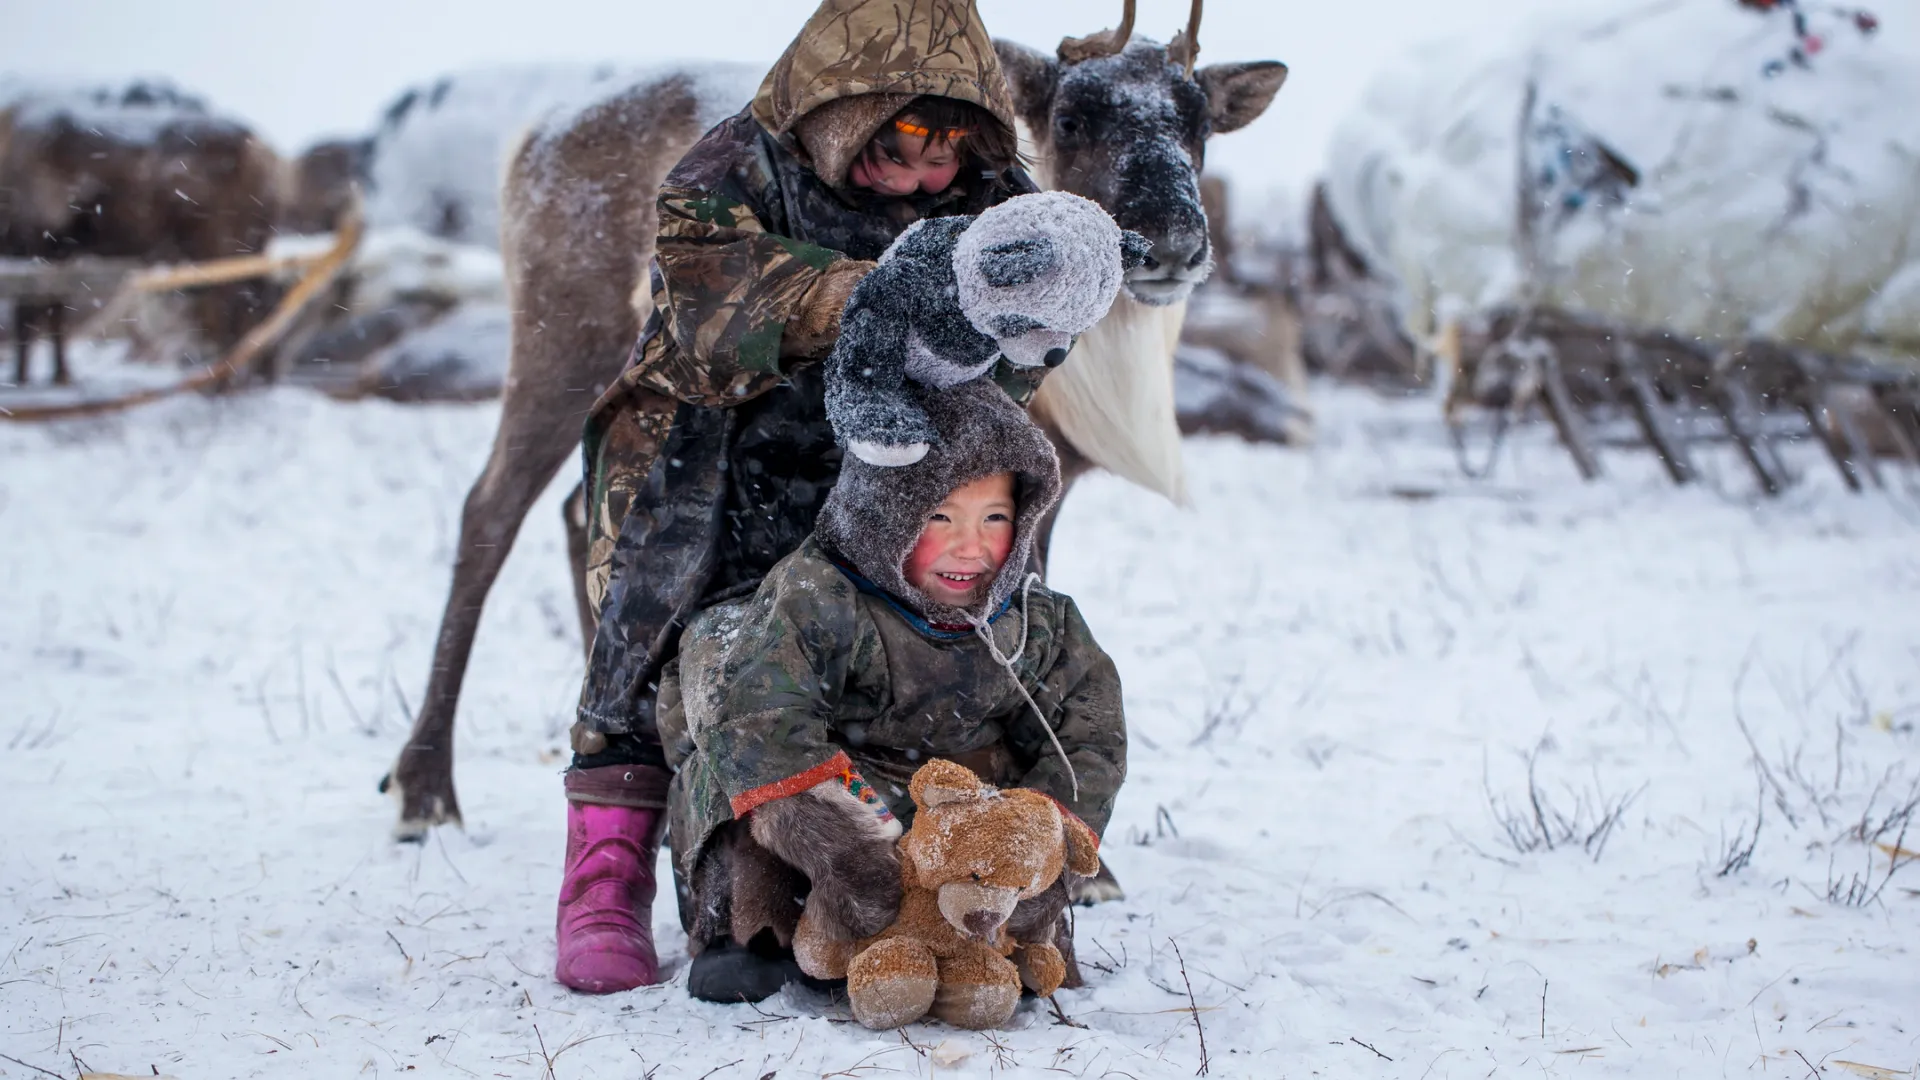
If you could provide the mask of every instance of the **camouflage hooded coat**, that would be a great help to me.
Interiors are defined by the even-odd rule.
[[[926,407],[942,439],[914,465],[883,469],[850,459],[826,505],[814,535],[776,566],[750,598],[712,606],[689,625],[660,688],[660,729],[676,773],[669,798],[669,830],[677,870],[689,881],[706,842],[720,824],[831,778],[864,782],[904,824],[916,809],[906,792],[912,772],[933,756],[958,761],[997,785],[1031,788],[1052,796],[1101,833],[1126,772],[1126,736],[1119,677],[1071,599],[1039,585],[1027,572],[1036,527],[1060,495],[1058,464],[1045,437],[1001,391],[983,381],[929,396]],[[1003,471],[1016,474],[1015,542],[985,598],[971,611],[939,606],[904,579],[902,566],[931,512],[963,483]],[[983,627],[995,643],[991,651],[970,622]]]
[[[587,592],[598,618],[579,715],[592,731],[647,733],[651,727],[652,685],[679,626],[702,604],[749,588],[807,535],[838,472],[841,457],[825,414],[819,367],[838,331],[838,299],[908,224],[925,217],[975,213],[1035,187],[1023,171],[959,176],[942,194],[887,198],[845,185],[847,165],[880,125],[919,94],[971,101],[1011,131],[1014,113],[991,40],[970,0],[825,0],[768,75],[751,106],[708,132],[667,176],[658,198],[660,224],[651,276],[654,309],[625,372],[594,404],[584,434],[588,514]],[[1003,363],[995,377],[1024,401],[1039,377]]]

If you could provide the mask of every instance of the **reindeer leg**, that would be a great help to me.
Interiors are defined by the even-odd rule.
[[[454,723],[457,703],[485,600],[533,503],[579,443],[578,405],[568,393],[563,375],[509,380],[500,423],[487,464],[465,500],[450,593],[442,618],[426,693],[407,742],[379,789],[396,795],[402,805],[395,831],[396,839],[419,841],[433,824],[462,822],[452,776]],[[531,357],[536,371],[551,372],[560,366],[544,357]],[[516,334],[516,356],[519,360],[521,335]]]
[[[48,307],[48,335],[52,344],[54,368],[53,381],[55,386],[65,386],[71,383],[65,351],[65,304],[56,302]]]
[[[30,359],[33,330],[30,320],[31,309],[26,301],[15,301],[13,327],[16,353],[15,382],[17,386],[24,387],[28,384],[30,373]]]

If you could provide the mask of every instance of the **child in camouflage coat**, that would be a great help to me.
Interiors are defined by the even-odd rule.
[[[808,536],[842,460],[826,410],[819,362],[833,349],[847,297],[885,249],[911,224],[931,218],[975,214],[1036,188],[1018,163],[1013,106],[994,46],[971,0],[823,0],[746,108],[709,131],[668,174],[657,197],[658,233],[650,278],[652,309],[625,372],[593,403],[584,430],[587,506],[585,598],[596,619],[573,737],[574,759],[566,774],[567,846],[556,918],[556,978],[584,992],[615,992],[658,981],[651,914],[669,774],[655,726],[656,687],[682,626],[705,605],[746,592]],[[1016,394],[1031,394],[1045,368],[1013,370],[1002,361],[994,373]]]
[[[689,625],[660,685],[660,729],[676,772],[669,797],[669,828],[683,924],[694,956],[688,990],[706,1001],[760,1000],[799,974],[788,951],[801,903],[851,938],[878,933],[896,916],[901,886],[893,843],[915,811],[906,791],[912,771],[932,757],[958,761],[997,786],[1036,788],[1101,833],[1125,773],[1126,738],[1118,674],[1070,599],[1041,585],[1028,571],[1035,530],[1059,497],[1058,461],[1045,437],[1001,390],[983,381],[929,396],[925,404],[940,438],[923,460],[904,467],[876,467],[848,457],[812,536],[776,566],[750,597],[709,608]],[[1055,940],[1071,883],[1064,880],[1018,909],[1008,927],[1023,940]]]

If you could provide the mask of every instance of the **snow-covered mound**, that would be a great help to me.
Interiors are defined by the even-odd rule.
[[[1450,309],[1475,310],[1519,298],[1529,278],[1517,239],[1519,168],[1540,182],[1539,298],[1549,303],[1714,337],[1767,335],[1838,351],[1879,343],[1910,354],[1920,350],[1920,49],[1911,26],[1864,32],[1853,11],[1807,6],[1808,31],[1817,48],[1804,65],[1780,62],[1796,43],[1789,11],[1755,12],[1727,0],[1677,0],[1652,5],[1572,5],[1506,35],[1481,36],[1426,48],[1382,74],[1331,145],[1327,192],[1339,222],[1359,250],[1403,285],[1409,330],[1423,332]],[[1523,123],[1530,83],[1538,94]]]
[[[510,351],[511,313],[504,303],[466,303],[440,319],[403,335],[368,359],[359,384],[365,393],[400,401],[477,401],[499,396],[505,386]]]
[[[412,298],[429,297],[452,302],[505,303],[506,290],[499,252],[488,246],[437,238],[410,226],[369,229],[354,252],[345,274],[352,282],[348,311],[356,313],[375,311]],[[335,240],[329,235],[279,237],[269,248],[269,254],[278,257],[316,255],[328,249]]]
[[[528,126],[563,110],[575,110],[636,85],[674,77],[689,78],[699,89],[703,129],[741,109],[752,97],[765,67],[723,63],[676,63],[639,68],[608,65],[552,64],[490,67],[455,73],[404,91],[388,109],[373,138],[367,197],[368,220],[374,227],[407,225],[455,241],[497,247],[499,232],[499,186],[509,152]]]
[[[172,128],[225,124],[244,129],[245,123],[212,110],[204,99],[162,78],[139,78],[120,84],[30,78],[0,74],[0,111],[8,128],[44,128],[63,123],[77,129],[130,144],[148,144]],[[4,147],[6,132],[0,130],[0,148]]]

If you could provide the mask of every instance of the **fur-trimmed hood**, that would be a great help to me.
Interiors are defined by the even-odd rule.
[[[925,457],[910,465],[886,467],[871,465],[849,454],[816,524],[816,536],[826,550],[931,623],[954,626],[983,619],[1000,610],[1019,587],[1030,565],[1037,528],[1061,496],[1058,458],[1046,437],[1019,406],[989,380],[979,380],[950,389],[923,394],[922,403],[937,435]],[[937,603],[906,580],[903,567],[928,518],[953,490],[974,480],[1004,471],[1015,474],[1016,521],[1013,544],[982,602],[970,610]]]
[[[965,100],[986,110],[1011,133],[1015,130],[1014,110],[996,52],[971,0],[824,0],[767,75],[750,109],[766,131],[804,151],[816,173],[831,186],[842,186],[850,163],[879,127],[920,94]]]

